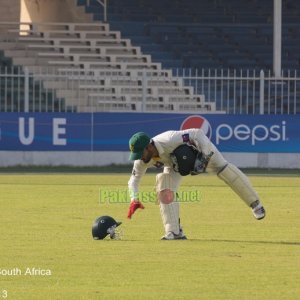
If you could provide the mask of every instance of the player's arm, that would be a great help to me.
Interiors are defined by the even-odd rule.
[[[210,141],[208,138],[201,129],[190,129],[189,132],[189,136],[190,142],[192,142],[202,154],[207,155],[211,154],[210,153],[210,146],[209,148]]]
[[[201,129],[191,129],[190,132],[190,142],[194,145],[195,145],[199,152],[201,153],[201,157],[198,158],[195,163],[196,173],[204,173],[210,160],[214,152],[211,151],[210,142],[208,138]]]
[[[139,184],[142,177],[145,173],[147,169],[147,164],[140,160],[135,160],[134,163],[132,173],[130,178],[128,182],[128,186],[131,202],[128,211],[128,217],[130,220],[135,211],[139,208],[144,209],[143,205],[139,200],[138,192],[139,188]]]

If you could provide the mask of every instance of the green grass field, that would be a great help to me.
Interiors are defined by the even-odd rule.
[[[181,188],[182,192],[198,191],[198,201],[181,203],[181,219],[188,241],[160,241],[163,231],[158,206],[154,203],[145,203],[146,209],[135,214],[131,221],[126,218],[128,203],[116,203],[115,199],[108,201],[99,198],[103,191],[125,191],[129,175],[103,174],[19,174],[0,174],[0,271],[0,298],[20,299],[168,299],[300,299],[300,178],[296,176],[251,176],[250,179],[263,199],[268,215],[263,221],[255,221],[251,212],[224,183],[214,176],[185,177]],[[93,241],[91,234],[91,227],[94,220],[100,215],[110,215],[122,222],[123,240],[111,240]],[[141,191],[152,192],[155,180],[154,173],[143,177]],[[45,276],[24,274],[27,268],[51,270],[51,275]],[[4,275],[8,270],[21,269],[22,275]]]

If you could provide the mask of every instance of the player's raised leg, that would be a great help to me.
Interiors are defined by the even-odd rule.
[[[250,207],[251,206],[254,217],[259,220],[265,218],[265,210],[261,203],[261,202],[257,193],[252,186],[249,180],[246,175],[237,168],[237,167],[230,163],[226,164],[217,175],[221,178],[226,184],[230,186],[235,193]]]
[[[223,156],[211,142],[210,146],[210,150],[214,152],[214,153],[208,165],[208,170],[210,170],[217,173],[218,177],[224,181],[227,185],[231,187],[234,192],[245,202],[247,206],[251,207],[254,217],[259,220],[265,218],[265,210],[261,202],[257,193],[254,189],[246,175],[242,172],[234,165],[227,162]]]

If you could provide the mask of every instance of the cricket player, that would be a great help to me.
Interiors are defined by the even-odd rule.
[[[131,200],[130,206],[128,212],[128,218],[131,218],[134,213],[138,208],[144,209],[143,204],[139,201],[138,194],[140,180],[149,167],[158,166],[163,167],[163,172],[156,176],[156,191],[160,207],[160,211],[165,231],[165,235],[161,238],[164,240],[178,240],[187,239],[180,224],[179,213],[179,203],[176,199],[176,194],[183,176],[190,174],[195,175],[200,174],[206,171],[213,172],[229,186],[252,210],[253,215],[258,220],[265,218],[265,210],[261,202],[257,193],[244,173],[231,163],[227,161],[201,129],[192,128],[180,131],[166,131],[152,138],[143,132],[139,132],[133,135],[129,141],[130,155],[129,159],[134,161],[133,169],[128,184]]]

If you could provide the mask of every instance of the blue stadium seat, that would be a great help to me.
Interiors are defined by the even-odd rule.
[[[113,29],[121,31],[124,36],[132,39],[135,45],[143,45],[142,50],[149,54],[153,51],[161,50],[170,52],[170,56],[182,61],[178,64],[186,67],[190,67],[190,61],[185,54],[190,51],[196,51],[201,55],[207,55],[208,59],[212,55],[216,56],[213,66],[217,61],[220,67],[226,68],[231,67],[228,63],[232,52],[232,62],[237,63],[236,68],[243,67],[249,64],[249,59],[256,61],[260,69],[270,68],[270,59],[262,57],[255,58],[261,53],[269,54],[273,41],[273,27],[272,23],[273,5],[273,0],[260,1],[256,0],[243,1],[237,0],[221,0],[215,1],[193,0],[179,1],[175,0],[154,0],[145,2],[144,0],[110,0],[108,4],[108,19]],[[300,35],[300,2],[289,0],[284,0],[283,5],[283,24],[282,33],[284,38],[283,57],[290,56],[289,52],[299,52],[297,37]],[[104,19],[100,9],[95,15],[97,20]],[[283,67],[288,67],[292,65],[288,60],[283,60]],[[99,5],[98,0],[91,0],[92,5]],[[242,57],[236,57],[236,51],[243,53]],[[78,0],[78,4],[82,5],[88,1]],[[156,52],[155,57],[160,57]]]

